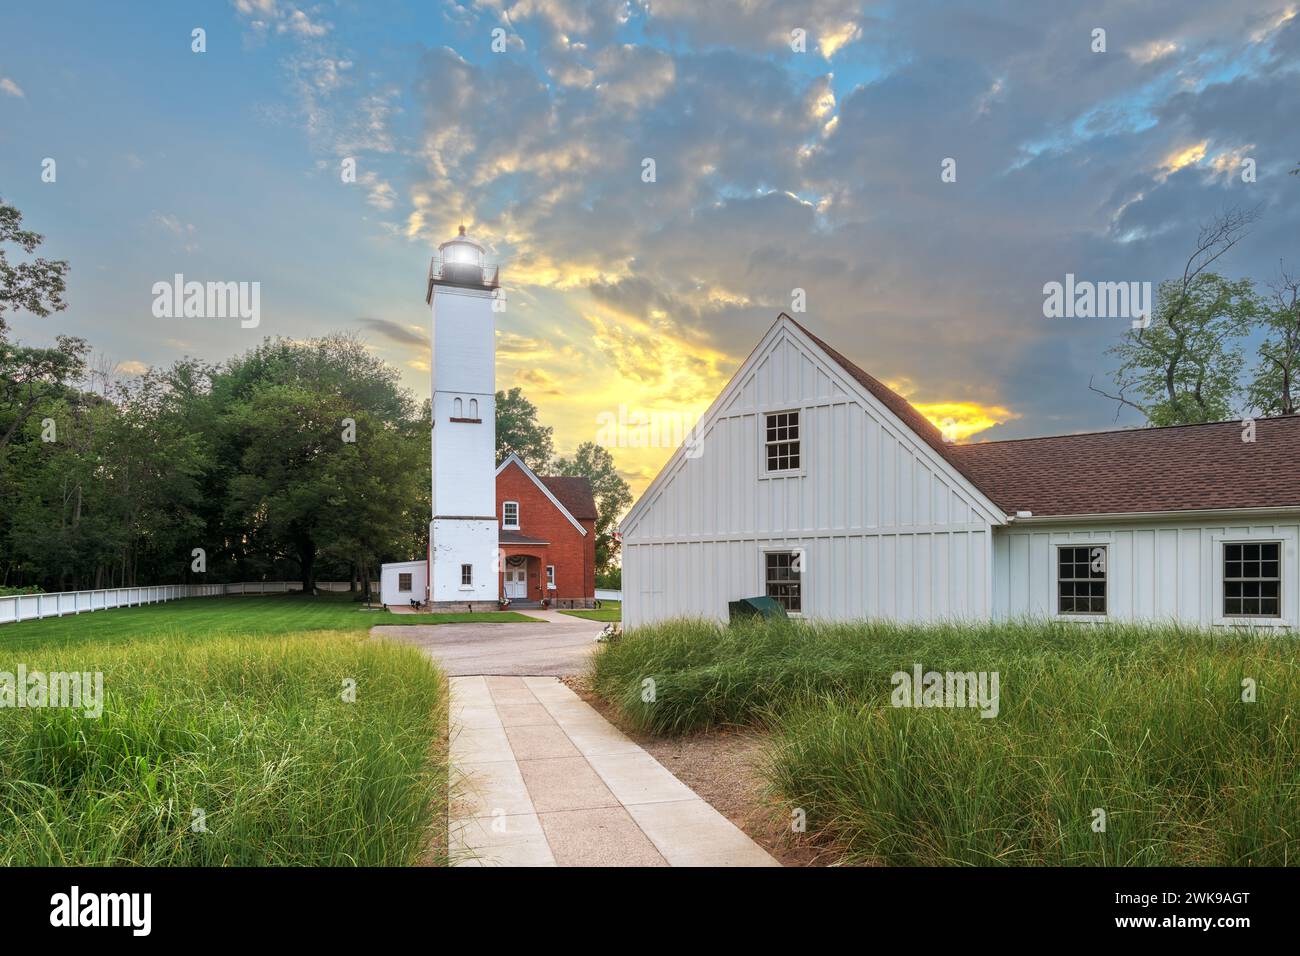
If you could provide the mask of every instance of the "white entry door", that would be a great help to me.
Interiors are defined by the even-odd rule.
[[[505,573],[505,591],[506,597],[512,600],[525,599],[527,595],[526,568],[506,568]]]

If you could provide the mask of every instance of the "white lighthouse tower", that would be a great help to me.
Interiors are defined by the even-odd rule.
[[[428,600],[436,607],[486,609],[495,606],[499,596],[497,567],[498,532],[495,485],[495,357],[494,300],[499,292],[499,272],[486,266],[483,246],[466,236],[463,225],[458,236],[441,245],[430,266],[426,299],[432,310],[432,514],[429,532]]]

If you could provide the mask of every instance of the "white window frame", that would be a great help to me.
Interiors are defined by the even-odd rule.
[[[764,410],[758,417],[759,438],[758,443],[758,474],[760,479],[770,479],[796,477],[803,477],[806,473],[808,444],[806,431],[807,417],[803,408],[776,408]],[[767,426],[769,417],[781,414],[797,414],[799,434],[798,440],[800,465],[797,469],[775,470],[768,470],[767,465],[768,455]]]
[[[556,590],[555,577],[555,565],[547,565],[546,568],[547,588],[550,590]]]
[[[510,530],[520,530],[520,506],[518,501],[503,501],[502,510],[502,528]],[[513,504],[515,511],[515,520],[513,524],[509,523],[507,516],[507,508]]]
[[[460,566],[460,590],[473,590],[473,564],[463,563]],[[468,572],[469,581],[466,581],[466,573]]]
[[[767,596],[768,577],[766,567],[767,555],[771,553],[788,553],[796,556],[799,563],[800,610],[786,612],[790,617],[801,618],[807,614],[809,593],[807,589],[808,572],[807,565],[808,549],[799,544],[767,545],[762,547],[759,568],[759,587],[757,593]]]
[[[1296,582],[1293,570],[1296,566],[1297,538],[1295,531],[1288,528],[1276,527],[1240,532],[1225,532],[1212,534],[1210,540],[1210,564],[1213,584],[1211,618],[1215,626],[1242,628],[1293,628],[1297,597]],[[1223,612],[1224,588],[1224,544],[1253,544],[1279,542],[1280,607],[1278,617],[1225,616]]]
[[[1112,617],[1113,579],[1113,565],[1114,549],[1110,538],[1090,538],[1083,540],[1060,540],[1052,542],[1051,592],[1050,596],[1052,615],[1055,619],[1066,621],[1093,622],[1106,621]],[[1088,548],[1091,558],[1091,550],[1099,547],[1105,549],[1105,600],[1106,610],[1102,612],[1060,612],[1059,578],[1060,568],[1060,549],[1065,548]]]

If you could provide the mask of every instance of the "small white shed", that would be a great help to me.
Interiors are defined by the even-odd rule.
[[[427,563],[422,560],[382,564],[380,586],[381,600],[384,605],[407,606],[413,599],[424,603],[427,599]]]

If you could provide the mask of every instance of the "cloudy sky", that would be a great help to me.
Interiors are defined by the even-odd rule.
[[[0,191],[72,266],[68,311],[50,320],[17,319],[17,335],[34,344],[63,331],[84,336],[126,373],[188,354],[219,361],[268,335],[305,336],[355,328],[421,398],[429,394],[424,277],[431,251],[463,222],[501,261],[510,302],[498,328],[498,387],[521,386],[555,428],[559,452],[596,437],[601,414],[695,418],[710,402],[798,287],[807,295],[802,321],[936,419],[954,418],[965,441],[1109,427],[1117,411],[1087,387],[1112,367],[1104,352],[1128,326],[1125,319],[1044,319],[1043,283],[1065,279],[1156,282],[1180,270],[1200,223],[1230,207],[1262,205],[1256,230],[1224,263],[1224,272],[1266,279],[1300,256],[1300,178],[1286,174],[1300,159],[1300,24],[1295,0],[1091,2],[847,2],[843,0],[466,0],[462,3],[251,0],[115,4],[46,0],[0,7]],[[245,330],[236,319],[155,319],[150,287],[178,272],[188,279],[261,282],[261,327]],[[671,451],[666,448],[614,448],[617,462],[639,491]],[[341,162],[356,159],[357,182],[342,182]],[[206,31],[206,53],[192,52],[193,29]],[[56,182],[41,181],[44,159],[56,160]],[[956,160],[956,182],[941,180],[944,159]],[[1243,159],[1254,159],[1256,182],[1242,181]],[[655,182],[643,182],[644,160],[654,159]]]

